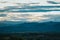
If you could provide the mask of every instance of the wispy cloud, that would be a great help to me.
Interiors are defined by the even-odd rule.
[[[0,21],[16,21],[29,22],[41,22],[52,21],[56,21],[60,22],[60,12],[49,12],[43,13],[45,12],[38,13],[40,12],[36,13],[30,13],[32,12],[26,13],[11,13],[13,12],[9,13],[6,12],[6,15],[8,16],[4,16],[0,17]],[[1,14],[2,14],[2,13],[1,12]]]
[[[60,4],[60,2],[51,1],[47,1],[48,3],[55,4]]]
[[[49,3],[58,3],[59,2],[49,1],[49,0],[37,0],[36,2],[35,0],[2,0],[2,1],[0,0],[0,21],[46,22],[45,21],[59,21],[60,22],[59,20],[60,20],[59,16],[60,17],[60,12],[57,12],[60,11],[60,5],[53,5],[51,4],[49,5]],[[35,6],[33,5],[31,6],[30,3],[39,3],[39,5],[38,6],[37,5]],[[45,5],[45,6],[41,6],[41,5]],[[24,3],[27,3],[27,4],[24,4]],[[48,11],[47,13],[46,11]],[[24,13],[25,11],[26,13]],[[21,3],[23,3],[21,4]],[[46,7],[46,6],[48,6]],[[52,12],[52,11],[54,11]],[[41,2],[40,1],[41,1]],[[39,5],[40,5],[40,6]],[[42,12],[41,11],[42,11]],[[51,12],[50,12],[51,11]],[[55,11],[56,11],[56,12]],[[34,13],[33,13],[34,12]]]

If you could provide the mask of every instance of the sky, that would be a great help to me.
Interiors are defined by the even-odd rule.
[[[0,0],[0,8],[3,8],[7,6],[17,6],[18,4],[16,3],[39,3],[41,5],[49,5],[49,3],[46,1],[49,1],[60,2],[60,0]],[[51,5],[52,4],[50,4],[50,5]]]
[[[37,3],[35,2],[39,3],[37,2],[41,3],[45,3],[47,1],[53,1],[60,2],[60,0],[0,0],[0,3],[2,1],[3,2],[4,1],[9,2],[13,2],[18,3],[16,2],[21,3],[33,3],[31,2]]]
[[[50,4],[46,1],[49,1],[60,2],[60,0],[0,0],[0,7],[10,5],[16,5],[18,3],[40,3],[40,5],[43,4]]]
[[[58,21],[59,22],[60,18],[59,18],[60,17],[60,11],[57,11],[55,12],[55,11],[52,11],[52,12],[27,12],[27,13],[15,13],[15,12],[13,13],[13,12],[0,12],[0,21],[24,21],[25,22],[25,21],[28,21],[28,22],[45,22],[45,21]],[[41,4],[45,4],[45,3],[47,4],[47,1],[56,1],[56,2],[59,2],[59,0],[57,1],[57,0],[0,0],[0,8],[1,10],[4,10],[6,6],[7,7],[7,4],[8,6],[15,6],[16,4],[13,3],[31,3],[32,2],[32,3],[41,3]],[[1,3],[1,2],[4,2],[4,1],[9,3]],[[4,16],[1,16],[3,14]],[[48,4],[49,5],[49,4]],[[6,15],[6,16],[5,16]]]
[[[47,0],[0,0],[1,1],[13,2],[20,2],[24,3],[27,2],[25,3],[36,2],[41,2],[39,1],[43,2]]]
[[[48,22],[49,21],[60,22],[60,12],[59,11],[57,12],[49,12],[43,13],[45,12],[41,12],[35,13],[37,12],[31,13],[33,12],[25,13],[11,13],[13,12],[7,13],[9,12],[4,13],[0,13],[0,21],[10,21],[14,22],[18,21],[25,22]],[[2,16],[1,15],[1,14],[6,14]]]

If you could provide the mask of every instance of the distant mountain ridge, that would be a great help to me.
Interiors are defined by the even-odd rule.
[[[9,24],[8,25],[6,24],[2,24],[2,26],[0,22],[0,32],[2,33],[6,33],[19,32],[60,32],[60,28],[59,30],[60,26],[60,22],[48,22],[40,23],[34,22],[28,23],[29,22],[25,23],[21,23],[13,25]]]

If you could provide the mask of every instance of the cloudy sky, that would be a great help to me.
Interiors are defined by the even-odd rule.
[[[39,1],[43,2],[48,0],[0,0],[1,1],[13,2],[20,2],[25,3],[36,2],[41,2]]]
[[[60,12],[59,11],[57,12],[45,12],[47,13],[41,12],[36,13],[38,12],[31,13],[33,12],[25,13],[11,13],[13,12],[7,13],[9,12],[4,13],[0,13],[0,21],[15,21],[16,23],[16,21],[29,22],[43,22],[52,21],[56,22],[54,21],[60,22]],[[2,15],[2,16],[1,17],[1,15]]]
[[[15,13],[11,12],[0,12],[0,21],[22,21],[26,22],[24,21],[33,22],[39,22],[52,21],[56,21],[60,22],[60,11],[54,11],[50,12],[31,12],[23,13],[19,13],[15,12],[17,13],[13,12]],[[4,7],[8,5],[11,6],[17,5],[13,3],[32,3],[30,2],[35,3],[39,3],[44,4],[48,2],[46,1],[53,1],[60,2],[59,0],[0,0],[0,7],[1,10],[6,9]],[[7,3],[1,3],[2,2],[9,2]]]
[[[22,3],[32,3],[30,2],[37,3],[35,2],[39,3],[37,2],[41,3],[45,3],[47,1],[53,1],[60,2],[60,0],[0,0],[0,2],[4,2],[4,1],[8,2],[12,2],[17,3],[17,2]]]
[[[40,5],[44,4],[42,5],[47,5],[51,4],[46,1],[51,1],[60,3],[60,0],[0,0],[0,8],[3,8],[7,6],[17,6],[18,4],[16,3],[39,3]]]

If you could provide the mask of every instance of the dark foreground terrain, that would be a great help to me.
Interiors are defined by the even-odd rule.
[[[60,40],[60,22],[51,22],[39,23],[35,22],[29,23],[23,23],[17,22],[19,23],[13,23],[13,24],[10,22],[5,22],[7,23],[3,22],[0,22],[0,40]]]
[[[60,40],[60,33],[13,33],[11,34],[0,34],[0,40]]]

